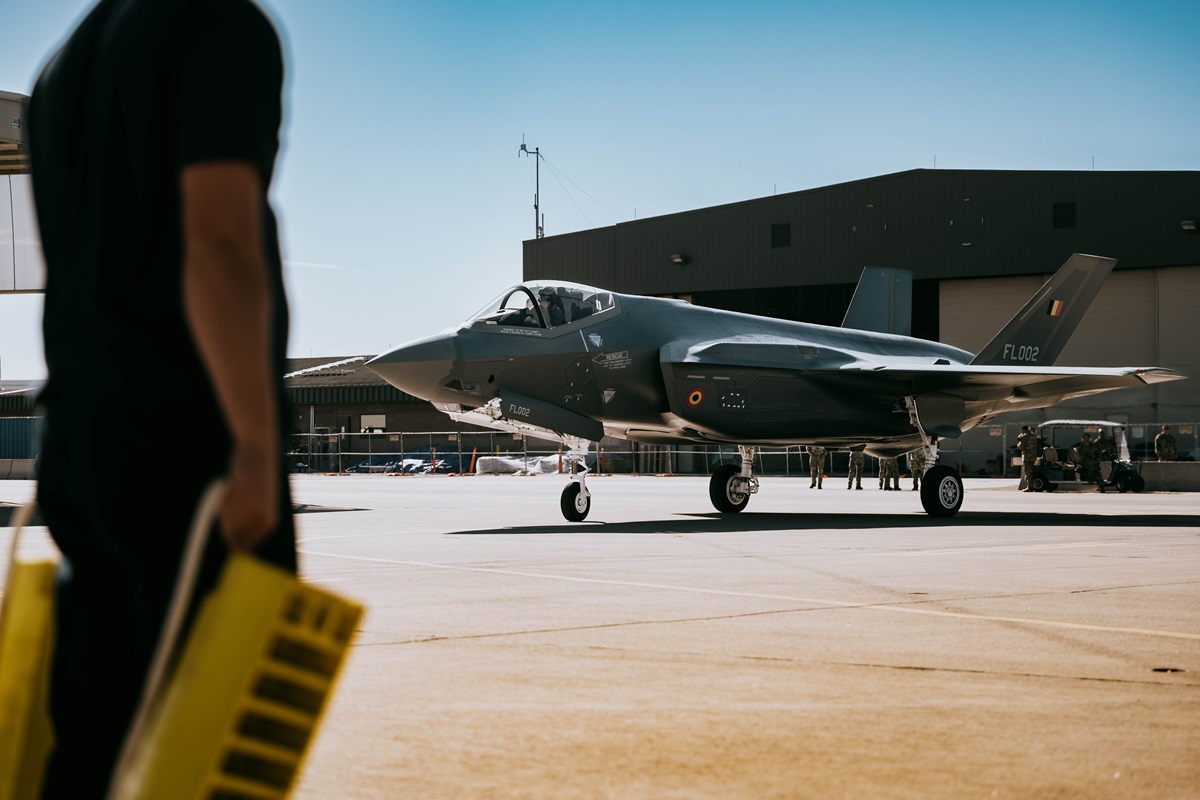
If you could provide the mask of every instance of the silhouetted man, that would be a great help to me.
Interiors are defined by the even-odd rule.
[[[278,35],[250,0],[100,0],[48,63],[35,86],[29,110],[32,177],[47,271],[43,328],[49,377],[41,397],[46,413],[37,499],[62,554],[50,706],[57,740],[42,796],[75,800],[103,796],[158,638],[191,516],[203,489],[218,476],[229,476],[218,536],[211,538],[197,586],[197,596],[211,588],[229,547],[249,550],[294,571],[295,553],[290,500],[281,452],[287,316],[275,219],[266,199],[278,147],[283,69]],[[184,434],[201,446],[181,452],[170,449]]]

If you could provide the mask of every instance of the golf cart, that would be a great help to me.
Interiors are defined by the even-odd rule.
[[[1064,489],[1082,489],[1093,485],[1082,478],[1082,460],[1076,448],[1084,433],[1089,433],[1098,447],[1101,476],[1100,491],[1114,487],[1119,493],[1143,491],[1145,484],[1144,479],[1130,462],[1124,424],[1108,421],[1078,420],[1051,420],[1036,426],[1042,452],[1036,461],[1029,487],[1036,492]]]

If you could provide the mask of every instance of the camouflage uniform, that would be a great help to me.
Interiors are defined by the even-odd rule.
[[[849,467],[848,489],[855,488],[861,491],[861,479],[863,472],[865,457],[863,450],[853,450],[850,452]]]
[[[822,476],[826,454],[826,448],[819,446],[810,446],[808,449],[810,460],[810,474],[812,481],[809,488],[822,488]]]
[[[1088,434],[1084,434],[1083,438],[1076,448],[1081,460],[1081,479],[1087,482],[1102,485],[1099,462],[1096,444],[1092,443]]]
[[[899,474],[897,459],[894,457],[884,457],[880,459],[880,470],[881,488],[884,490],[899,490],[898,482]]]
[[[1177,460],[1178,454],[1176,443],[1167,426],[1163,426],[1162,431],[1155,437],[1154,446],[1156,457],[1158,461],[1173,461]]]
[[[913,483],[912,490],[919,490],[919,480],[924,474],[926,470],[926,455],[923,447],[909,453],[908,458],[910,470],[912,477]]]
[[[1022,428],[1022,432],[1017,439],[1017,445],[1022,457],[1022,469],[1019,490],[1024,491],[1031,491],[1030,481],[1031,482],[1039,447],[1039,443],[1037,435],[1029,426]]]

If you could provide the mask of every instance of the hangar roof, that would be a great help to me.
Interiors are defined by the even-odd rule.
[[[420,402],[415,398],[393,387],[364,365],[373,355],[288,359],[284,377],[287,402],[293,405],[315,405],[333,403]]]

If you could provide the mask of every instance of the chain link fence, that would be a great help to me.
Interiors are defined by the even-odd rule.
[[[300,473],[424,474],[473,473],[480,471],[482,458],[503,459],[506,471],[554,471],[567,469],[562,448],[550,441],[502,432],[484,431],[476,432],[438,432],[318,433],[292,435],[288,455],[290,471]],[[592,471],[604,474],[707,475],[719,465],[741,463],[738,447],[725,445],[701,445],[657,446],[607,439],[598,447],[592,446],[587,461]],[[966,477],[1018,477],[1016,441],[1022,422],[979,426],[956,440],[944,439],[939,444],[939,462],[956,468]],[[756,448],[755,472],[767,476],[809,476],[809,457],[804,446]],[[1126,435],[1133,460],[1154,460],[1153,440],[1162,425],[1148,423],[1127,425]],[[1181,459],[1190,460],[1199,455],[1197,437],[1198,423],[1170,423]],[[847,475],[849,452],[830,451],[825,466],[825,475]],[[867,457],[864,475],[878,476],[878,459]]]

